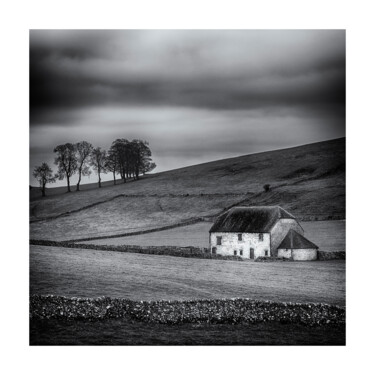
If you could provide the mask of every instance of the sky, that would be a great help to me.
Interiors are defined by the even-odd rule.
[[[116,138],[148,140],[157,168],[153,171],[158,172],[224,158],[306,144],[345,136],[345,30],[30,30],[30,184],[38,185],[32,174],[34,167],[46,161],[55,171],[53,148],[60,144],[85,140],[107,150]],[[81,182],[95,182],[98,178],[94,173]],[[61,186],[67,184],[65,180],[49,186]],[[103,180],[113,178],[109,173]]]

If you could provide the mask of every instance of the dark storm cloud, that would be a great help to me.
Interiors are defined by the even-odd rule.
[[[285,106],[289,107],[298,106],[307,108],[315,104],[345,104],[345,36],[343,31],[152,31],[30,31],[30,111],[32,124],[50,123],[51,116],[61,123],[70,123],[70,109],[110,104],[127,105],[175,106],[218,109],[244,109]]]

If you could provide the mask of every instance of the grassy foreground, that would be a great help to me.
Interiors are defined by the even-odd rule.
[[[100,321],[64,321],[55,319],[51,320],[41,320],[35,319],[30,321],[30,345],[345,345],[345,325],[311,327],[298,324],[284,324],[277,322],[231,325],[223,324],[217,325],[188,323],[176,325],[169,325],[140,322],[123,319],[119,319]]]
[[[74,297],[96,297],[105,295],[115,298],[126,298],[134,300],[179,300],[209,298],[241,298],[264,299],[277,301],[328,303],[345,306],[345,261],[292,262],[267,264],[254,262],[222,261],[141,254],[124,253],[38,246],[30,246],[30,294],[50,294]]]

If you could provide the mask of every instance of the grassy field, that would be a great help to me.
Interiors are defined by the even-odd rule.
[[[54,194],[43,199],[31,194],[30,211],[30,233],[32,238],[39,239],[64,240],[106,234],[113,234],[162,226],[201,216],[216,215],[232,205],[280,205],[298,217],[308,219],[345,218],[345,139],[338,139],[294,148],[237,157],[146,176],[139,181],[113,186],[106,186],[101,189],[88,189],[78,192]],[[66,213],[70,215],[47,221],[35,222],[35,220],[54,217]],[[271,191],[266,193],[262,190],[265,183],[271,184]],[[137,196],[120,196],[124,194]]]
[[[93,184],[81,187],[82,191],[65,194],[64,188],[48,189],[46,198],[41,198],[37,189],[30,189],[30,238],[58,241],[125,233],[169,225],[200,217],[215,217],[233,205],[280,205],[299,218],[307,220],[345,219],[345,138],[288,149],[247,155],[145,176],[138,181],[114,186],[106,182],[100,190]],[[322,302],[345,306],[345,261],[270,263],[222,261],[50,247],[30,246],[30,293],[89,297],[106,296],[127,298],[137,300],[174,300],[204,298],[233,298],[237,297],[290,302]],[[249,326],[205,326],[185,325],[172,327],[113,320],[105,322],[45,322],[31,321],[30,344],[187,344],[267,345],[280,344],[345,344],[345,327],[308,328],[303,326],[272,324]],[[115,239],[130,244],[157,245],[207,246],[210,223],[203,223],[135,237]],[[323,250],[345,250],[345,221],[313,221],[303,224],[306,236]],[[263,189],[263,184],[271,184],[271,190],[266,193]]]
[[[30,321],[30,345],[37,345],[345,345],[345,327],[341,326],[308,327],[303,325],[274,323],[247,325],[219,325],[197,324],[166,325],[129,321],[121,319],[91,322],[87,321],[70,321],[49,320],[45,321],[35,320]]]
[[[99,240],[86,241],[82,243],[90,243],[100,245],[125,245],[162,246],[166,245],[173,246],[184,246],[209,247],[208,234],[213,222],[202,222],[187,226],[151,233],[139,235]],[[329,251],[345,251],[345,221],[314,221],[310,222],[300,222],[305,231],[305,236],[319,246],[320,250]]]
[[[36,246],[30,246],[30,294],[49,294],[70,296],[93,297],[103,296],[128,298],[135,300],[177,300],[203,298],[233,298],[238,297],[279,301],[302,302],[321,302],[345,306],[345,261],[270,263],[222,261],[136,254]]]
[[[302,222],[301,224],[305,231],[305,236],[313,242],[318,246],[320,250],[325,251],[346,251],[346,221],[317,221],[315,222]]]
[[[32,239],[52,239],[57,241],[62,240],[109,235],[127,232],[132,232],[147,229],[162,227],[198,217],[215,214],[238,201],[240,197],[234,196],[224,196],[219,200],[214,196],[202,197],[186,197],[182,198],[170,197],[121,197],[94,207],[86,209],[77,213],[50,221],[33,223],[30,227]]]
[[[84,241],[83,243],[102,245],[125,245],[156,246],[162,246],[166,245],[173,246],[185,246],[208,247],[209,237],[209,230],[213,224],[212,222],[200,222],[195,224],[146,234],[115,238],[98,240]]]

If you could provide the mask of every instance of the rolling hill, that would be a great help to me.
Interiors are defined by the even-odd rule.
[[[228,208],[235,205],[279,205],[290,211],[301,220],[345,219],[345,138],[332,140],[286,149],[254,154],[211,162],[145,176],[138,181],[113,186],[109,182],[101,189],[96,188],[96,184],[83,187],[82,191],[66,194],[63,188],[48,189],[46,198],[37,197],[33,188],[30,193],[30,238],[62,240],[107,234],[116,234],[160,227],[200,217],[213,218]],[[266,183],[271,185],[270,191],[265,192],[263,187]]]

